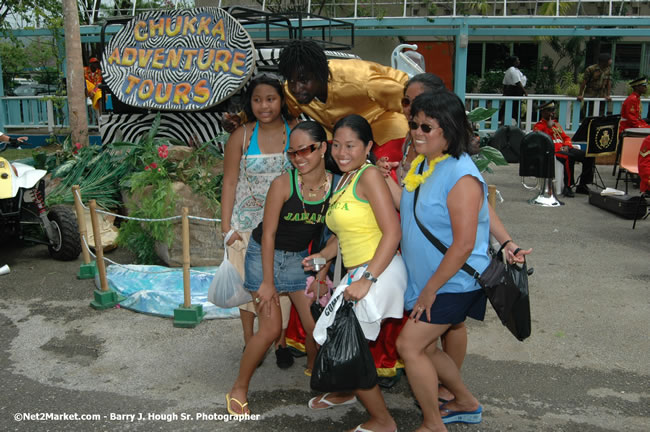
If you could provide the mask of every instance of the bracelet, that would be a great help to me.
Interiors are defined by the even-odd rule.
[[[501,248],[503,248],[509,243],[513,241],[510,239],[507,240],[503,243],[501,244]]]
[[[322,285],[327,285],[326,281],[322,280],[320,280],[316,279],[317,282]]]

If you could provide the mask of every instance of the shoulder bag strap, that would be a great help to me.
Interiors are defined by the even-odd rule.
[[[413,206],[413,210],[414,218],[418,226],[427,239],[444,255],[447,252],[448,248],[423,225],[419,220],[417,216],[416,209],[416,205],[421,185],[416,188],[414,196]],[[468,264],[464,263],[461,269],[463,270],[475,279],[479,279],[480,275],[475,269]],[[420,165],[419,170],[419,174],[422,174],[424,166],[424,160]]]

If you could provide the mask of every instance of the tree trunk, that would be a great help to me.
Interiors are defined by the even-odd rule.
[[[72,140],[73,143],[79,143],[83,146],[87,146],[89,142],[88,135],[88,123],[85,90],[85,84],[80,36],[80,31],[77,4],[76,0],[63,0],[66,58],[67,62],[66,73],[68,106]]]

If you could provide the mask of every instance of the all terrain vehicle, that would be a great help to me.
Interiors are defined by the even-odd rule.
[[[54,206],[48,210],[45,204],[45,177],[47,171],[35,168],[29,165],[16,162],[12,163],[0,156],[0,237],[3,243],[15,239],[47,245],[51,256],[55,259],[65,261],[77,259],[81,251],[80,237],[75,213],[68,206]],[[0,143],[0,154],[9,146],[17,147],[19,143],[16,139],[8,142]]]

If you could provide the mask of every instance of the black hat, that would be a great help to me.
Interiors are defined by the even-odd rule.
[[[643,85],[646,86],[648,85],[648,81],[646,77],[640,77],[636,79],[629,82],[630,87],[641,86]]]
[[[547,110],[555,110],[555,103],[554,101],[550,101],[548,102],[543,104],[539,106],[538,110],[540,111]]]

